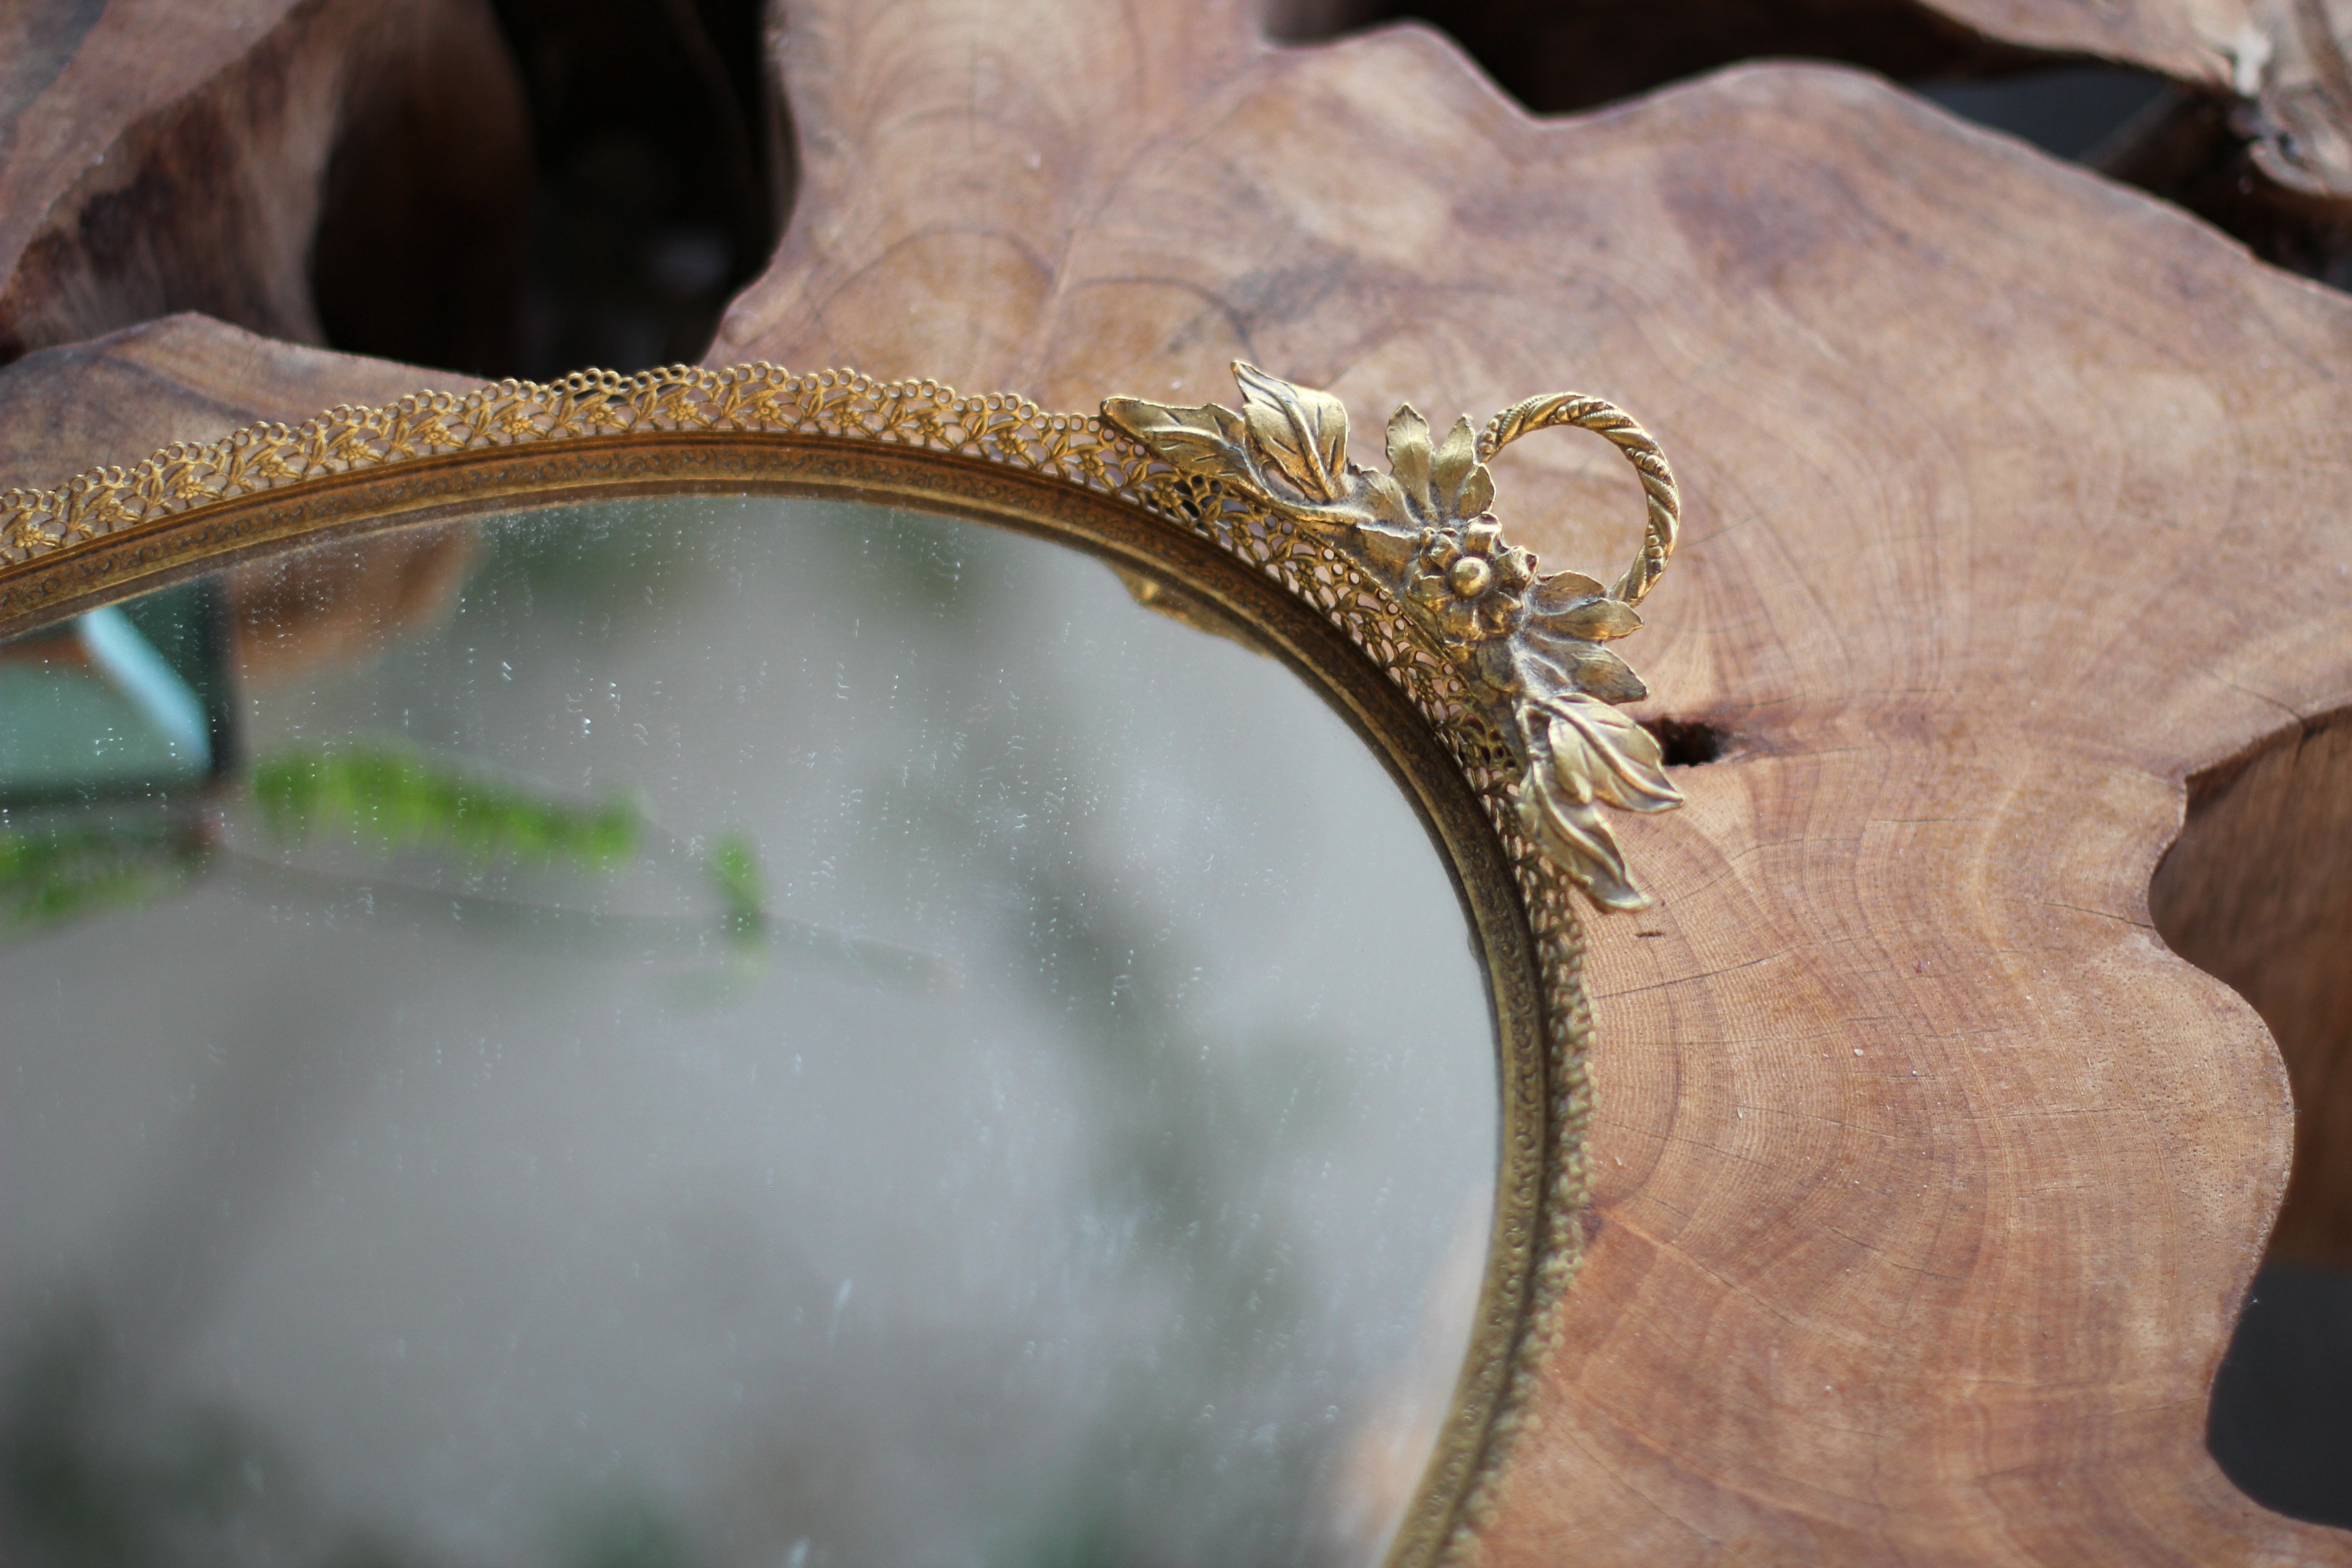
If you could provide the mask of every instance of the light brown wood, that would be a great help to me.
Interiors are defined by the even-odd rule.
[[[2202,1451],[2205,1394],[2288,1165],[2287,1078],[2246,1003],[2165,949],[2147,916],[2147,885],[2196,771],[2352,699],[2352,632],[2344,612],[2352,303],[2263,268],[2190,218],[1957,122],[1873,79],[1830,68],[1745,68],[1583,121],[1532,122],[1433,34],[1405,28],[1288,53],[1258,43],[1248,11],[937,1],[883,8],[795,3],[780,58],[803,148],[802,202],[774,269],[735,308],[710,358],[852,363],[1082,404],[1108,387],[1168,401],[1218,395],[1235,355],[1339,391],[1370,428],[1402,397],[1447,416],[1566,384],[1623,403],[1667,443],[1690,497],[1690,542],[1628,649],[1668,714],[1727,730],[1730,754],[1684,774],[1689,808],[1626,828],[1661,910],[1597,925],[1601,1204],[1533,1436],[1517,1451],[1479,1555],[1489,1563],[2352,1561],[2352,1537],[2269,1516],[2236,1494]],[[1637,517],[1631,486],[1565,442],[1500,464],[1505,515],[1555,563],[1593,569],[1623,557]]]
[[[2266,258],[2342,286],[2352,281],[2352,5],[2346,0],[2126,0],[2089,6],[2063,0],[1875,0],[1860,9],[1879,19],[1923,12],[2000,48],[2042,52],[2042,60],[2099,59],[2168,78],[2182,90],[2179,102],[2150,110],[2097,151],[2101,165],[2116,176],[2183,205],[2250,244]],[[1956,48],[1948,64],[1921,75],[1964,74],[2001,62],[1978,62]]]
[[[1623,403],[1665,441],[1689,500],[1688,542],[1626,651],[1654,686],[1650,713],[1724,735],[1721,760],[1681,773],[1688,807],[1623,829],[1658,910],[1594,924],[1601,1195],[1559,1349],[1474,1556],[1483,1563],[2352,1562],[2352,1535],[2294,1524],[2248,1504],[2203,1454],[2204,1394],[2287,1172],[2288,1074],[2252,1007],[2158,939],[2147,889],[2197,773],[2257,752],[2351,703],[2351,303],[2265,268],[2198,222],[1837,68],[1748,68],[1580,121],[1530,121],[1435,34],[1401,28],[1303,51],[1265,46],[1248,5],[1131,7],[1082,0],[793,0],[777,60],[801,145],[800,202],[774,267],[732,311],[710,360],[858,364],[1084,406],[1108,390],[1183,402],[1224,395],[1234,355],[1340,393],[1367,429],[1404,397],[1443,416],[1570,385]],[[309,355],[186,321],[0,371],[0,410],[59,410],[5,448],[11,470],[49,476],[284,408],[387,398],[419,373]],[[1612,453],[1564,438],[1514,447],[1497,467],[1506,520],[1555,565],[1606,569],[1629,554],[1638,505]],[[2215,883],[2180,858],[2165,930],[2189,931]],[[2244,807],[2231,864],[2279,850]]]
[[[1268,13],[1278,37],[1317,39],[1399,16],[1424,18],[1458,39],[1525,105],[1542,113],[1589,110],[1744,59],[1787,58],[1836,60],[1920,84],[2115,66],[2168,79],[2176,88],[2081,153],[2107,174],[2193,210],[2282,266],[2343,285],[2352,279],[2352,4],[2338,0],[1654,0],[1634,18],[1615,8],[1553,0],[1272,0]],[[2051,83],[2033,88],[2045,114],[2062,108],[2061,94],[2095,89]]]
[[[528,201],[530,145],[520,82],[481,0],[110,0],[101,5],[13,5],[0,25],[0,360],[189,309],[293,341],[322,341],[321,311],[342,318],[346,333],[423,358],[461,357],[486,331],[503,330],[518,301],[499,282],[511,277]],[[331,266],[323,299],[312,295],[313,247]],[[391,316],[393,337],[367,334]]]
[[[1928,0],[1937,13],[1998,42],[2064,54],[2086,55],[2145,69],[2219,99],[2243,100],[2235,136],[2250,140],[2253,165],[2286,191],[2339,205],[2352,200],[2352,6],[2342,0],[2126,0],[2118,5],[2082,5],[2057,0]]]
[[[2352,6],[2342,0],[2116,0],[2094,5],[2065,0],[1789,0],[1765,7],[1727,0],[1667,0],[1636,20],[1604,8],[1527,0],[1277,0],[1272,13],[1285,36],[1322,36],[1401,12],[1430,17],[1499,68],[1534,108],[1585,108],[1733,59],[1777,56],[1824,58],[1861,65],[1906,80],[1961,78],[2104,61],[2166,78],[2195,95],[2244,105],[2227,138],[2252,143],[2255,166],[2284,189],[2340,203],[2352,197]]]

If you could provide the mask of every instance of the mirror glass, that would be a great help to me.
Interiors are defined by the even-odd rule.
[[[1387,767],[1316,689],[1253,647],[1147,608],[1106,563],[1073,548],[963,521],[835,500],[688,497],[541,510],[317,547],[154,593],[0,647],[0,1554],[12,1563],[404,1568],[813,1568],[819,1564],[1360,1564],[1377,1561],[1421,1478],[1468,1342],[1497,1169],[1497,1047],[1479,958],[1446,864]]]

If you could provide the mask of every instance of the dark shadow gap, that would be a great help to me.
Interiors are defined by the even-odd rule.
[[[2182,96],[2163,79],[2146,73],[2105,65],[2060,65],[1990,79],[1925,79],[1912,84],[1920,94],[1949,111],[1979,125],[2020,137],[2052,155],[2096,168],[2117,153],[2158,115],[2169,110]]]
[[[729,300],[764,268],[790,203],[791,173],[780,109],[768,90],[761,0],[489,0],[494,20],[470,58],[453,58],[441,78],[456,85],[357,120],[337,149],[314,251],[312,284],[328,341],[336,348],[495,377],[546,380],[589,366],[630,372],[702,357]],[[484,143],[498,151],[515,138],[492,121],[498,102],[519,105],[522,142],[519,166],[480,174]],[[451,184],[478,187],[463,204],[436,198]]]
[[[1724,757],[1730,737],[1724,728],[1706,721],[1660,718],[1644,721],[1643,725],[1659,743],[1664,766],[1687,767],[1715,763]]]
[[[354,70],[328,164],[309,260],[310,285],[320,330],[330,345],[347,351],[491,377],[511,362],[531,184],[531,129],[520,79],[486,5],[456,4],[441,7],[438,28],[403,30],[396,62],[373,60]]]
[[[2275,1260],[2266,1261],[2254,1280],[2214,1385],[2209,1413],[2208,1447],[2226,1475],[2253,1500],[2284,1514],[2318,1523],[2352,1527],[2352,1271]]]
[[[1271,0],[1265,12],[1268,33],[1283,42],[1307,42],[1390,22],[1417,20],[1448,34],[1520,103],[1538,114],[1587,110],[1741,61],[1765,58],[1807,58],[1844,62],[1901,79],[1984,77],[2025,69],[2049,62],[2047,55],[1991,41],[1910,0],[1787,0],[1763,6],[1746,0],[1655,0],[1633,19],[1622,7],[1580,0]]]
[[[2294,1155],[2281,1214],[2212,1391],[2208,1445],[2223,1471],[2257,1503],[2301,1519],[2352,1527],[2352,710],[2307,724],[2191,781],[2186,826],[2158,867],[2150,887],[2150,916],[2172,951],[2231,985],[2263,1016],[2286,1066],[2295,1106]]]

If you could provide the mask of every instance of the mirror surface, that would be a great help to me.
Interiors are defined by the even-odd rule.
[[[1276,660],[1143,607],[1104,563],[1071,548],[962,521],[838,501],[694,497],[541,510],[316,548],[161,592],[0,648],[0,1552],[10,1563],[597,1568],[1374,1563],[1420,1479],[1466,1348],[1488,1238],[1498,1127],[1493,1016],[1461,902],[1428,832],[1381,763],[1323,698]]]

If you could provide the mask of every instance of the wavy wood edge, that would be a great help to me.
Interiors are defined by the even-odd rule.
[[[2179,823],[2188,776],[2286,724],[2352,700],[2352,652],[2331,599],[2341,563],[2347,302],[2263,268],[2195,222],[1843,70],[1745,68],[1577,121],[1532,121],[1431,33],[1401,27],[1298,51],[1264,47],[1242,6],[1176,19],[1074,3],[983,7],[939,0],[877,15],[842,5],[792,6],[778,61],[804,142],[803,206],[771,273],[735,306],[713,358],[847,349],[883,369],[919,363],[1066,395],[1108,382],[1174,402],[1241,357],[1340,395],[1360,424],[1435,385],[1437,413],[1493,406],[1530,383],[1580,385],[1636,411],[1675,454],[1691,510],[1678,575],[1654,597],[1654,714],[1710,721],[1731,738],[1725,760],[1683,775],[1689,808],[1629,832],[1631,851],[1662,866],[1659,916],[1596,933],[1596,1229],[1526,1442],[1494,1492],[1476,1561],[1977,1562],[2343,1561],[2352,1538],[2268,1515],[2236,1493],[2202,1451],[2204,1396],[2285,1174],[2289,1107],[2276,1051],[2243,1000],[2165,951],[2147,916],[2147,879]],[[1612,556],[1624,496],[1593,459],[1497,474],[1548,557]]]
[[[1526,1436],[1484,1506],[1473,1561],[2056,1562],[2342,1562],[2350,1539],[2252,1508],[2202,1454],[2204,1394],[2286,1170],[2286,1075],[2245,1002],[2165,951],[2149,922],[2147,888],[2196,773],[2352,704],[2344,615],[2347,305],[2258,265],[2197,223],[1844,71],[1779,67],[1735,70],[1609,113],[1543,125],[1518,112],[1432,34],[1399,28],[1319,49],[1274,50],[1239,4],[1175,14],[1051,0],[991,6],[931,0],[885,9],[797,3],[781,22],[778,68],[803,143],[802,203],[772,271],[739,302],[713,360],[838,361],[1031,388],[1050,404],[1108,388],[1197,398],[1234,356],[1339,392],[1360,421],[1406,395],[1484,409],[1538,384],[1582,384],[1637,410],[1675,453],[1691,510],[1678,569],[1654,601],[1654,710],[1727,736],[1723,760],[1683,775],[1692,807],[1630,837],[1663,894],[1660,918],[1600,935],[1594,1235]],[[1504,479],[1548,555],[1605,558],[1631,488],[1591,459],[1514,448]]]

